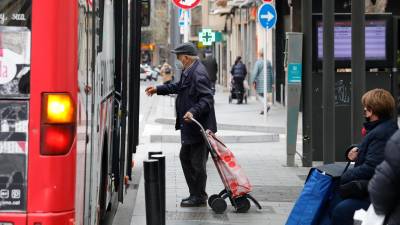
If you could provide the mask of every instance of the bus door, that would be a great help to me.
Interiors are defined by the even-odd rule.
[[[27,175],[28,145],[28,127],[30,86],[31,18],[31,0],[1,0],[0,3],[0,214],[5,211],[10,212],[26,212]],[[3,222],[0,217],[0,225]]]

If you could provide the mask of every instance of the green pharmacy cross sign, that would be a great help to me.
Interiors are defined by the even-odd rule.
[[[211,32],[213,31],[210,29],[204,29],[200,32],[199,33],[199,42],[202,42],[204,46],[205,45],[207,46],[212,45],[213,42],[215,42],[215,32]]]

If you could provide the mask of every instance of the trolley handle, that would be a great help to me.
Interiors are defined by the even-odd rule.
[[[216,153],[207,137],[207,134],[204,128],[199,121],[198,121],[192,117],[193,118],[190,118],[191,121],[195,123],[199,126],[201,130],[200,130],[206,143],[207,143],[208,148],[212,156],[215,158],[217,157],[217,153]]]
[[[200,122],[199,122],[195,119],[192,117],[191,116],[190,120],[195,123],[200,127],[202,132],[205,134],[206,134],[204,127],[202,126]]]

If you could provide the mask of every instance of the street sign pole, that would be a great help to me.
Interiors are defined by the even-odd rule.
[[[191,23],[190,14],[190,9],[194,8],[200,4],[201,0],[173,0],[173,3],[182,10],[182,14],[184,14],[183,36],[183,42],[188,42],[190,37],[190,21]]]
[[[184,33],[184,42],[188,42],[189,41],[190,31],[190,9],[186,9],[188,10],[183,10],[183,13],[185,13],[185,17],[183,18],[185,18]]]
[[[268,30],[265,30],[264,35],[264,54],[263,52],[264,58],[264,66],[263,64],[264,71],[263,77],[264,75],[264,103],[263,101],[264,109],[264,117],[265,123],[267,119],[268,109],[267,111],[268,97],[268,89],[267,91],[268,83],[268,78],[267,80],[268,75],[267,56],[267,52],[268,34]]]
[[[268,76],[268,67],[267,54],[268,34],[268,30],[272,29],[275,25],[277,21],[277,15],[275,7],[271,4],[265,3],[259,8],[258,15],[258,19],[261,25],[261,26],[265,28],[264,37],[264,60],[263,67],[264,75],[263,73],[264,79],[264,97],[263,101],[264,109],[264,119],[266,122],[268,111],[268,87],[269,83]]]

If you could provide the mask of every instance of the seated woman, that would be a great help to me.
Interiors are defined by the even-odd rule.
[[[374,174],[375,167],[384,160],[384,151],[386,143],[389,139],[396,131],[398,127],[397,123],[393,120],[393,114],[395,106],[395,101],[391,94],[385,90],[381,89],[374,89],[364,94],[362,98],[362,103],[364,107],[364,116],[366,120],[364,127],[366,131],[365,136],[360,144],[352,147],[345,153],[348,159],[355,162],[355,166],[344,173],[341,178],[341,184],[339,189],[340,197],[336,199],[332,204],[332,225],[354,225],[353,216],[355,211],[362,208],[367,209],[370,204],[367,187],[369,181]]]

